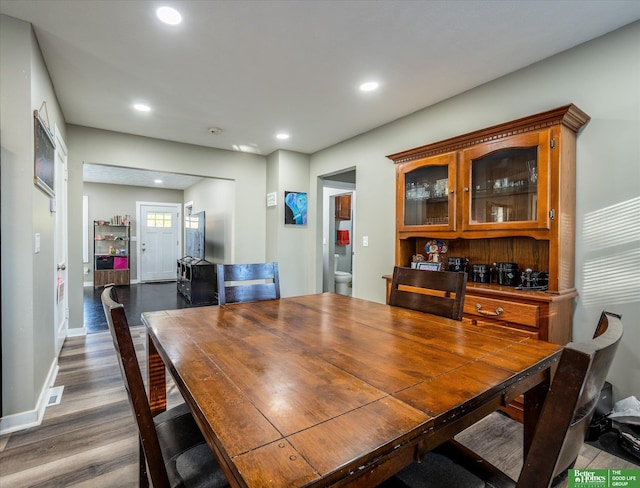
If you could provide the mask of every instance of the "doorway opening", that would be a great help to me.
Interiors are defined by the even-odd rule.
[[[323,261],[322,272],[323,292],[335,292],[345,295],[353,295],[354,284],[356,280],[353,272],[355,255],[353,242],[355,230],[356,171],[354,168],[321,177],[323,189],[322,210],[323,227],[322,234],[322,257]]]

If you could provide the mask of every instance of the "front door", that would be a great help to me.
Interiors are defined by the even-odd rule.
[[[176,280],[176,261],[179,257],[180,241],[180,232],[181,204],[155,204],[139,203],[139,226],[140,232],[138,244],[139,281],[142,282]]]

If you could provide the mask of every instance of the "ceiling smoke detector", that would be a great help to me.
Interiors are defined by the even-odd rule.
[[[212,127],[208,129],[211,134],[218,134],[222,132],[222,129],[217,127]]]

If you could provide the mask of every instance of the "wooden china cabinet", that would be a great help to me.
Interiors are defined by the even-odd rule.
[[[438,256],[446,270],[448,257],[468,258],[469,281],[467,286],[463,321],[480,327],[507,328],[532,337],[564,345],[571,340],[574,299],[578,295],[574,285],[575,249],[575,174],[576,135],[590,117],[573,104],[388,156],[396,165],[396,231],[395,266],[410,266],[413,255],[423,254],[426,258],[425,245],[434,240],[446,242],[448,252]],[[472,270],[484,265],[494,268],[494,263],[510,263],[518,266],[518,274],[528,269],[548,274],[548,289],[543,291],[500,285],[494,281],[476,280]],[[508,413],[521,420],[519,406],[515,404]],[[388,292],[391,277],[386,277]]]

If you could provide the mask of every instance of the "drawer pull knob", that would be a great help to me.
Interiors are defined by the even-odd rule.
[[[501,315],[504,311],[501,307],[496,308],[494,312],[482,310],[482,305],[480,304],[476,304],[476,308],[477,312],[483,315],[488,316],[497,316]]]

